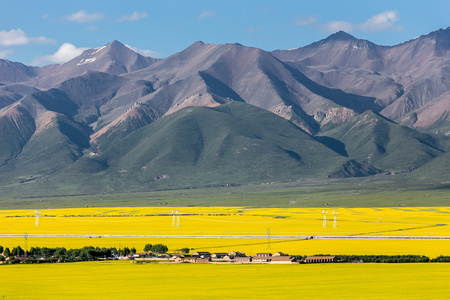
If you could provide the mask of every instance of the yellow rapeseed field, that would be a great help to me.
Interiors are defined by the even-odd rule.
[[[204,235],[266,235],[269,228],[271,235],[362,235],[373,236],[377,235],[386,236],[398,235],[413,236],[450,236],[450,226],[436,226],[436,224],[445,224],[450,223],[450,207],[386,208],[351,208],[327,209],[326,221],[326,229],[323,225],[323,209],[317,208],[269,208],[263,209],[232,207],[198,207],[164,208],[150,207],[134,208],[89,208],[67,209],[48,209],[40,211],[39,226],[35,226],[36,220],[34,210],[16,210],[0,211],[0,233],[21,234],[76,234],[146,235],[153,234],[163,235],[167,234]],[[172,227],[173,216],[174,212],[181,212],[180,223],[180,228]],[[334,217],[333,212],[337,212],[337,228],[333,228]]]
[[[134,247],[141,252],[146,243],[164,243],[172,250],[188,247],[198,250],[227,252],[233,250],[239,250],[251,254],[263,251],[281,251],[293,254],[311,255],[320,253],[339,254],[419,254],[434,257],[441,255],[450,255],[450,240],[331,240],[317,239],[305,241],[297,237],[306,236],[351,236],[355,235],[379,237],[400,236],[450,236],[450,207],[342,208],[328,208],[326,216],[326,228],[324,222],[324,210],[317,208],[270,208],[260,209],[240,207],[146,207],[134,208],[100,208],[54,209],[41,210],[38,221],[34,210],[18,210],[0,211],[0,234],[18,234],[24,236],[15,238],[0,238],[0,245],[10,247],[18,246],[27,247],[38,246],[76,248],[85,246]],[[192,235],[206,237],[213,235],[219,235],[227,237],[221,239],[139,238],[140,235]],[[62,235],[86,234],[93,238],[77,238],[59,237],[35,238],[30,236],[25,243],[25,236],[33,234]],[[277,235],[287,235],[295,237],[289,240],[273,239]],[[234,239],[234,235],[248,235],[247,239]],[[127,238],[114,238],[115,235],[129,235]],[[262,239],[251,239],[255,235],[266,236]],[[108,236],[101,239],[98,235]]]
[[[8,265],[0,266],[0,275],[3,280],[0,290],[0,297],[7,299],[191,299],[307,299],[315,298],[326,299],[447,299],[450,292],[448,277],[450,270],[450,264],[441,263],[415,264],[350,264],[272,265],[209,265],[187,264],[132,264],[128,262],[116,261],[114,262],[95,262],[35,265]]]
[[[301,255],[328,254],[409,254],[426,255],[432,258],[441,255],[450,255],[450,240],[321,239],[320,236],[366,236],[371,237],[408,236],[450,236],[450,207],[390,208],[328,208],[324,225],[324,210],[318,208],[302,209],[218,207],[145,208],[94,208],[41,210],[37,219],[34,210],[18,210],[0,211],[0,234],[15,234],[19,237],[0,237],[0,245],[7,247],[21,246],[28,249],[32,246],[78,248],[85,246],[116,247],[134,247],[141,252],[145,244],[163,243],[169,247],[169,251],[187,247],[200,251],[220,252],[243,251],[250,256],[260,252],[282,252]],[[0,265],[0,276],[4,281],[0,288],[0,297],[11,299],[140,299],[183,297],[189,299],[219,299],[240,298],[245,299],[284,298],[399,299],[445,299],[450,291],[446,276],[450,271],[450,264],[440,263],[416,264],[330,264],[308,265],[207,265],[185,264],[138,264],[120,261],[33,265]],[[160,237],[144,238],[140,235],[175,235],[175,238]],[[305,240],[300,237],[312,235],[320,238]],[[275,239],[280,235],[291,235],[290,239]],[[183,235],[192,235],[203,238],[182,238]],[[250,238],[237,239],[235,235],[246,235]],[[91,237],[70,237],[66,235],[86,235]],[[37,238],[33,234],[49,235]],[[224,238],[210,238],[214,234]],[[264,236],[259,239],[251,237],[257,235]]]
[[[53,247],[80,248],[84,246],[113,247],[119,248],[128,247],[135,247],[139,253],[147,243],[154,244],[161,243],[167,245],[170,251],[186,247],[195,249],[195,251],[223,252],[242,251],[249,255],[254,255],[259,252],[275,252],[279,251],[294,255],[313,255],[317,254],[350,255],[400,255],[404,254],[425,255],[432,258],[442,255],[450,255],[450,240],[350,240],[346,239],[332,240],[325,239],[307,240],[270,240],[269,245],[266,239],[192,239],[180,238],[175,239],[163,238],[28,238],[27,244],[29,248],[34,246],[45,247]],[[11,248],[19,245],[25,249],[25,243],[24,238],[0,238],[0,245]]]

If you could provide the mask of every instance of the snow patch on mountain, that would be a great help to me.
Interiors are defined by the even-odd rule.
[[[107,45],[94,49],[95,51],[91,54],[93,55],[97,53],[107,47],[109,45]]]
[[[96,59],[96,57],[92,57],[94,58],[83,59],[79,61],[81,62],[77,63],[78,66],[83,65],[85,64],[94,62]]]

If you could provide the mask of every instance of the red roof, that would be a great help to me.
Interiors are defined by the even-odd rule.
[[[295,259],[295,258],[288,256],[274,256],[276,257],[271,257],[271,261],[291,261]]]

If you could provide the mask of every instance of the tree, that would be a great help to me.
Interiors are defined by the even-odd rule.
[[[90,253],[89,249],[85,247],[80,251],[79,257],[82,261],[86,261],[92,259],[92,255]]]
[[[131,254],[135,254],[136,252],[135,246],[134,248],[133,246],[130,250]]]
[[[67,252],[66,248],[62,247],[63,248],[57,248],[55,252],[54,251],[54,256],[60,258],[64,258],[65,253]]]
[[[152,252],[160,254],[167,253],[168,249],[169,248],[165,245],[161,244],[157,244],[152,246]]]
[[[148,244],[150,243],[146,244],[144,248],[144,252],[150,252],[152,249],[152,244]]]
[[[35,247],[31,247],[29,251],[29,255],[34,256],[36,256],[38,253],[37,249]]]
[[[12,255],[15,256],[21,256],[25,254],[25,251],[19,246],[15,247],[14,247],[11,252]]]
[[[128,247],[124,247],[122,250],[122,254],[125,256],[130,254],[131,252],[129,248]]]
[[[10,250],[7,246],[4,250],[3,254],[7,257],[9,257],[11,255]]]
[[[0,246],[0,254],[3,253],[4,249],[3,246]]]
[[[188,254],[190,251],[190,249],[186,247],[184,248],[182,248],[181,251],[182,254]]]
[[[52,254],[52,249],[51,249],[47,247],[43,247],[41,248],[40,249],[40,255],[43,257],[51,256]]]

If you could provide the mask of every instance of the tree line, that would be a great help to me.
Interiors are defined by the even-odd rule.
[[[421,255],[339,255],[335,257],[342,262],[356,262],[360,261],[374,263],[423,263],[433,261],[429,257]]]
[[[87,246],[77,249],[70,249],[68,250],[64,247],[49,248],[47,247],[31,247],[29,251],[26,251],[20,246],[15,247],[10,250],[8,247],[4,248],[0,245],[0,261],[4,261],[8,258],[7,263],[18,263],[23,261],[25,263],[38,263],[61,262],[92,261],[94,260],[105,259],[114,257],[132,255],[136,253],[136,249],[134,248],[125,247],[117,249],[116,247],[106,248]],[[152,246],[153,253],[166,253],[168,250],[167,246],[160,244]],[[25,259],[20,259],[17,257],[25,257]]]
[[[150,252],[158,254],[162,254],[167,253],[168,249],[169,248],[165,245],[161,244],[156,244],[154,245],[150,244],[146,244],[144,247],[144,252]]]
[[[421,255],[335,255],[336,259],[341,262],[355,262],[378,263],[415,263],[438,262],[450,262],[450,256],[445,256],[441,255],[435,258],[431,259],[429,257]],[[299,261],[304,260],[308,255],[292,255]],[[316,256],[334,256],[329,254],[317,254]]]

